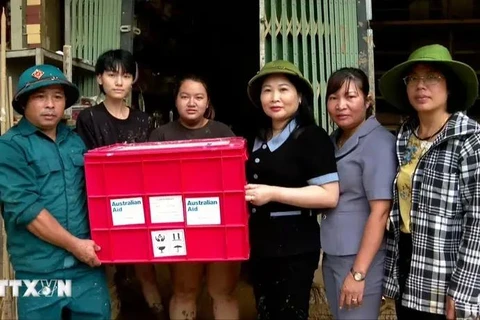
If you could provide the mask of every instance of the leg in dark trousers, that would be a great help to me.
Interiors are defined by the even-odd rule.
[[[310,292],[312,286],[314,273],[318,266],[320,253],[316,252],[293,256],[273,258],[251,258],[251,264],[252,284],[253,286],[257,309],[257,320],[274,320],[278,319],[301,320],[308,320]]]
[[[446,320],[446,316],[444,315],[423,312],[409,308],[400,305],[400,301],[396,301],[396,309],[397,319],[400,320],[411,320],[415,319],[430,320]]]

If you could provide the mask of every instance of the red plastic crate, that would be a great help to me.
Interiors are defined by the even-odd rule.
[[[249,259],[248,213],[245,198],[245,163],[247,159],[246,142],[242,137],[228,138],[113,145],[92,150],[85,154],[85,165],[89,215],[92,238],[101,248],[98,254],[100,260],[104,263],[176,262],[185,261],[224,261],[245,260]]]

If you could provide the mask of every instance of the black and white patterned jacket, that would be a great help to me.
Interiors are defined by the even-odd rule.
[[[476,317],[480,316],[480,131],[480,125],[460,111],[451,117],[442,133],[438,135],[429,151],[421,158],[413,175],[412,190],[411,227],[413,247],[410,271],[403,297],[403,304],[409,308],[431,313],[444,314],[446,307],[446,294],[450,295],[455,301],[458,319]],[[398,271],[398,244],[400,232],[400,219],[399,200],[395,178],[393,207],[390,215],[387,236],[387,257],[385,263],[384,295],[391,298],[399,298]],[[413,131],[418,125],[417,120],[411,120],[402,125],[397,138],[397,156],[400,164],[405,156],[408,141]]]

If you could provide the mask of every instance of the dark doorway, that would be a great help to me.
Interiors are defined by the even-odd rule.
[[[259,4],[255,1],[220,1],[204,0],[150,1],[136,1],[135,12],[137,23],[142,33],[134,39],[134,53],[143,69],[142,75],[146,79],[141,83],[147,112],[151,114],[156,112],[161,114],[163,122],[167,121],[170,110],[174,110],[173,85],[175,78],[184,73],[197,73],[207,78],[211,87],[213,105],[216,111],[216,119],[232,126],[236,134],[243,135],[248,127],[248,116],[250,105],[246,92],[247,81],[259,70]]]

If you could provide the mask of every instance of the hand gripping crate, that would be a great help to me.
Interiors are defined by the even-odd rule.
[[[228,138],[112,145],[91,150],[85,156],[86,187],[92,239],[102,248],[97,254],[103,263],[137,263],[194,261],[201,262],[247,260],[249,256],[248,213],[245,197],[245,163],[247,159],[246,142],[242,137]]]

